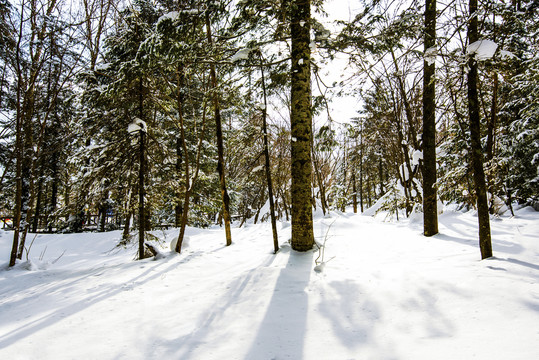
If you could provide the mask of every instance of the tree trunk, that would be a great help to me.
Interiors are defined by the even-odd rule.
[[[278,237],[276,221],[274,200],[272,180],[271,175],[270,158],[268,142],[267,125],[267,97],[264,74],[263,65],[260,65],[262,83],[264,103],[264,108],[262,112],[263,130],[264,149],[265,161],[265,171],[267,183],[268,193],[270,208],[270,214],[271,218],[272,230],[274,249],[274,253],[277,253],[279,249]]]
[[[218,152],[218,163],[217,167],[219,175],[221,192],[223,204],[222,213],[225,225],[226,243],[227,247],[232,244],[231,230],[230,201],[226,186],[224,162],[224,151],[222,129],[220,109],[215,63],[210,63],[210,75],[213,93],[213,102],[215,114],[217,144]],[[213,42],[212,38],[210,18],[208,12],[206,12],[206,27],[209,46],[212,47]]]
[[[14,266],[16,262],[18,250],[20,229],[22,206],[22,168],[23,156],[22,139],[23,117],[21,104],[22,98],[22,74],[20,54],[20,46],[22,38],[22,31],[23,23],[21,14],[19,41],[18,39],[16,54],[16,64],[18,68],[16,108],[16,129],[15,152],[16,170],[15,177],[16,185],[14,217],[13,225],[14,233],[9,266]]]
[[[474,184],[476,195],[478,212],[479,234],[479,242],[482,260],[493,256],[492,251],[490,225],[485,177],[483,166],[483,155],[481,143],[480,122],[478,95],[477,85],[478,81],[478,67],[477,62],[473,55],[468,58],[468,100],[469,122],[471,141],[471,154]],[[468,26],[468,43],[471,44],[479,39],[478,29],[477,8],[477,0],[469,0],[469,13],[471,17]]]
[[[499,85],[499,81],[498,74],[494,72],[493,77],[493,87],[492,102],[491,107],[490,118],[488,122],[487,135],[487,141],[486,154],[487,152],[486,160],[489,161],[493,159],[494,155],[494,148],[496,131],[497,123],[497,116],[498,110],[497,105],[498,99],[497,94]]]
[[[146,221],[146,212],[144,199],[145,197],[145,175],[146,171],[145,150],[145,132],[148,128],[143,128],[141,123],[141,127],[139,133],[139,172],[138,176],[139,194],[139,260],[144,259],[144,250],[145,232],[147,224]],[[144,116],[143,99],[143,80],[141,76],[139,80],[139,116],[142,121]]]
[[[58,198],[58,184],[60,180],[58,172],[58,151],[54,151],[51,167],[52,175],[51,191],[50,202],[47,210],[46,219],[46,223],[48,227],[48,231],[52,232],[51,214],[55,214]],[[68,206],[68,198],[65,205]]]
[[[435,185],[437,179],[436,164],[436,148],[435,103],[435,66],[433,55],[428,53],[430,49],[436,46],[436,0],[426,0],[425,11],[425,23],[424,52],[424,69],[423,92],[423,137],[423,198],[424,236],[431,236],[438,233],[437,202],[437,193]]]
[[[326,199],[325,185],[322,178],[319,163],[314,151],[313,150],[312,157],[313,159],[312,163],[314,167],[314,171],[317,185],[320,192],[320,197],[322,210],[324,215],[326,214],[326,210],[328,210]],[[314,205],[316,209],[316,202]]]
[[[353,200],[353,212],[356,213],[357,213],[357,203],[358,205],[357,198],[357,194],[356,179],[355,168],[352,172],[352,182]]]
[[[144,243],[146,222],[145,217],[145,207],[144,200],[145,190],[144,186],[145,166],[145,148],[144,144],[145,140],[145,133],[142,127],[139,133],[139,172],[138,176],[139,180],[139,260],[144,258]]]
[[[291,72],[291,168],[292,225],[292,235],[291,244],[293,249],[299,251],[306,251],[312,249],[314,242],[312,212],[311,185],[312,167],[311,157],[312,137],[312,118],[310,76],[310,58],[311,54],[310,47],[310,0],[292,0],[291,25],[292,48],[291,59],[292,63]]]
[[[202,146],[204,138],[206,122],[206,102],[203,103],[202,112],[202,124],[200,132],[198,135],[198,143],[195,161],[193,175],[191,175],[191,162],[188,149],[185,131],[185,123],[183,113],[183,109],[184,97],[181,91],[184,87],[184,82],[183,65],[179,65],[177,73],[177,78],[179,90],[177,94],[176,103],[179,119],[180,136],[177,145],[177,150],[179,154],[183,154],[183,162],[185,169],[185,179],[186,189],[184,194],[183,205],[181,209],[181,214],[179,226],[180,230],[175,250],[176,252],[180,253],[185,234],[186,227],[188,222],[188,217],[192,193],[197,179],[200,167],[200,159],[202,152]],[[182,159],[180,158],[177,163],[177,170],[180,170]]]
[[[37,232],[39,225],[39,221],[41,216],[41,212],[43,195],[43,170],[41,170],[41,174],[40,174],[38,182],[36,206],[35,207],[35,213],[32,220],[32,232],[35,233]]]
[[[180,191],[177,191],[176,195],[175,216],[175,227],[181,227],[181,222],[183,210],[183,206],[182,204]],[[182,155],[182,141],[179,136],[176,140],[176,172],[179,178],[181,177]]]

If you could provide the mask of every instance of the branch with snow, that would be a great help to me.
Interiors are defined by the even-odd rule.
[[[496,43],[490,40],[481,39],[467,46],[467,55],[475,57],[476,60],[479,61],[491,59],[494,55],[498,47]]]
[[[128,125],[128,130],[127,128],[128,133],[132,134],[137,132],[140,131],[147,132],[147,123],[142,120],[138,118],[136,118],[133,122]]]

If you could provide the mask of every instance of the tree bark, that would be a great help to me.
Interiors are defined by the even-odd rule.
[[[291,188],[292,208],[292,235],[291,244],[293,249],[299,251],[306,251],[312,249],[314,242],[312,212],[311,185],[312,167],[311,157],[312,137],[312,118],[310,78],[310,58],[311,54],[310,47],[310,0],[305,0],[292,0],[291,19],[292,51],[291,56],[292,65],[291,70],[291,175],[292,184]]]
[[[436,46],[436,0],[426,0],[425,12],[424,56],[430,56],[424,60],[423,101],[423,134],[422,138],[423,144],[423,198],[424,236],[431,236],[438,233],[437,202],[437,193],[435,185],[437,179],[436,162],[436,132],[435,109],[435,66],[433,55],[428,53],[428,50]]]
[[[492,251],[489,214],[486,187],[485,176],[483,166],[483,152],[481,144],[480,121],[477,82],[478,84],[478,66],[476,60],[472,53],[468,60],[468,102],[469,122],[471,141],[471,154],[474,184],[476,195],[478,212],[479,234],[479,242],[482,260],[493,256]],[[468,26],[468,43],[471,44],[478,40],[477,0],[469,0],[469,8],[470,20]]]

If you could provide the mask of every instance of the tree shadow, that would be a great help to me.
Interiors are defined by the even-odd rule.
[[[212,326],[219,323],[225,315],[225,312],[230,309],[240,299],[242,294],[249,291],[249,285],[261,281],[265,281],[265,273],[259,270],[270,267],[275,260],[275,256],[271,253],[263,263],[247,272],[247,274],[234,280],[227,286],[228,292],[217,300],[208,310],[200,316],[200,321],[194,326],[197,330],[187,335],[172,339],[167,340],[162,338],[154,339],[163,349],[178,349],[175,351],[166,353],[165,356],[185,360],[193,358],[197,359],[202,358],[196,354],[197,348],[202,347],[206,342],[208,337],[216,328]],[[222,336],[217,341],[228,342],[232,340],[227,336]],[[147,357],[150,358],[154,356],[154,349],[148,349]],[[214,342],[211,346],[215,346]]]
[[[517,243],[512,242],[504,240],[498,239],[494,237],[492,240],[492,244],[495,252],[500,252],[517,255],[524,251],[524,247]],[[434,239],[438,239],[446,241],[450,241],[469,246],[479,249],[479,239],[471,239],[470,234],[466,234],[462,233],[462,237],[458,237],[449,235],[442,233],[440,233],[433,236]]]
[[[334,281],[329,284],[330,288],[322,294],[322,298],[318,308],[321,314],[328,319],[336,336],[341,342],[345,346],[352,349],[362,344],[366,344],[372,342],[372,338],[375,332],[375,327],[381,316],[379,306],[367,296],[355,282],[350,280],[345,280],[341,281]]]
[[[66,271],[62,276],[63,271],[56,270],[51,277],[55,280],[53,284],[43,284],[47,277],[47,270],[38,272],[34,278],[33,290],[24,298],[18,298],[18,293],[10,294],[17,299],[6,302],[2,308],[9,309],[11,313],[20,314],[21,317],[28,313],[28,309],[32,309],[34,304],[51,302],[45,299],[49,296],[65,299],[65,303],[55,303],[55,309],[47,308],[42,315],[31,321],[26,321],[17,328],[12,330],[8,333],[0,334],[0,349],[6,347],[30,337],[35,333],[78,313],[93,305],[106,300],[126,290],[131,290],[157,278],[179,265],[177,261],[171,261],[172,257],[168,257],[155,263],[149,262],[152,260],[147,260],[139,262],[126,263],[95,269],[82,270],[71,272]],[[147,269],[125,281],[123,287],[113,281],[100,283],[95,287],[87,290],[88,295],[82,296],[77,292],[81,289],[76,286],[89,276],[99,276],[106,271],[121,271],[129,267],[142,267]],[[71,297],[80,299],[73,302]],[[25,289],[19,291],[25,293]]]
[[[282,269],[276,282],[272,297],[252,345],[244,359],[274,359],[279,358],[302,359],[306,332],[308,304],[308,294],[305,290],[308,286],[313,268],[314,252],[299,253],[284,247],[283,252],[290,252],[286,267]],[[289,352],[284,354],[285,349]]]

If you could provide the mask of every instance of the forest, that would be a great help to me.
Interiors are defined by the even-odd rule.
[[[316,0],[70,0],[0,0],[0,211],[4,226],[14,230],[10,265],[25,253],[27,234],[39,232],[64,233],[123,230],[123,243],[139,242],[139,258],[145,258],[145,231],[173,227],[181,229],[175,251],[180,252],[186,226],[206,228],[219,223],[225,228],[223,243],[232,244],[230,225],[242,226],[249,218],[256,222],[273,221],[281,219],[292,221],[292,248],[302,251],[313,247],[312,210],[363,212],[369,208],[406,218],[418,214],[424,217],[424,235],[436,235],[438,210],[444,203],[478,211],[481,257],[492,257],[489,217],[505,211],[512,212],[514,204],[539,207],[539,26],[536,0],[426,1],[361,0],[344,2]],[[352,109],[349,118],[338,115],[342,106]]]

